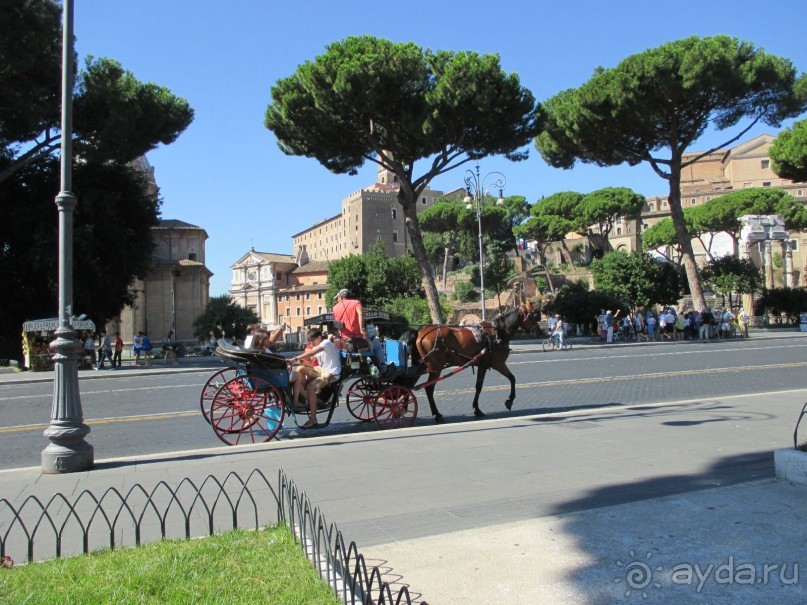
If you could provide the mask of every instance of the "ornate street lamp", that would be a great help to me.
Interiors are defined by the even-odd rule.
[[[475,170],[465,170],[465,186],[467,194],[464,200],[467,209],[471,210],[475,200],[478,225],[480,288],[482,306],[481,310],[482,320],[486,320],[486,303],[484,283],[484,261],[482,219],[481,207],[487,190],[485,184],[491,176],[494,179],[490,186],[498,190],[499,196],[496,203],[501,206],[504,202],[502,193],[506,183],[506,177],[498,171],[491,172],[480,178],[480,168],[477,163]]]
[[[55,332],[56,340],[50,344],[55,351],[54,386],[50,424],[43,434],[52,442],[41,453],[42,471],[49,474],[82,471],[91,468],[94,463],[94,448],[83,439],[91,430],[84,422],[79,390],[77,365],[80,354],[72,325],[73,308],[73,212],[78,200],[72,192],[72,98],[73,72],[73,0],[63,0],[63,37],[61,135],[61,189],[56,199],[59,216],[59,326]]]

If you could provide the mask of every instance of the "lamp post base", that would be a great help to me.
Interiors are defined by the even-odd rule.
[[[94,465],[94,449],[92,445],[83,440],[74,443],[62,444],[51,443],[41,452],[41,466],[43,474],[55,474],[77,472],[91,469]]]

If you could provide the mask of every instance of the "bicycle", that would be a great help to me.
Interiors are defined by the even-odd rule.
[[[552,335],[543,342],[543,351],[546,352],[552,350],[561,350],[566,351],[571,350],[572,344],[565,339],[562,346],[559,339],[556,335]]]

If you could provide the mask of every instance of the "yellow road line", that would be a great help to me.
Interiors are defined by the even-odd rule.
[[[571,379],[554,381],[517,384],[517,389],[521,390],[540,387],[539,388],[621,381],[629,381],[709,374],[723,374],[776,369],[797,368],[807,366],[807,361],[781,364],[771,364],[749,367],[729,367],[670,372],[663,372],[634,375]],[[85,421],[87,425],[91,426],[120,423],[160,420],[168,418],[185,417],[201,414],[199,410],[183,412],[174,412],[123,417],[108,418]],[[0,434],[30,431],[37,431],[46,429],[49,424],[37,424],[0,428]],[[443,396],[454,396],[474,393],[476,389],[458,389],[439,393]],[[496,391],[509,390],[509,385],[498,385],[500,386],[485,387],[485,391]]]

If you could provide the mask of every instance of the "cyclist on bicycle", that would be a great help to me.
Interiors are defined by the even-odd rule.
[[[561,347],[563,346],[564,330],[564,324],[559,314],[555,316],[555,320],[556,320],[554,329],[551,334],[552,338],[556,338],[558,342]]]

